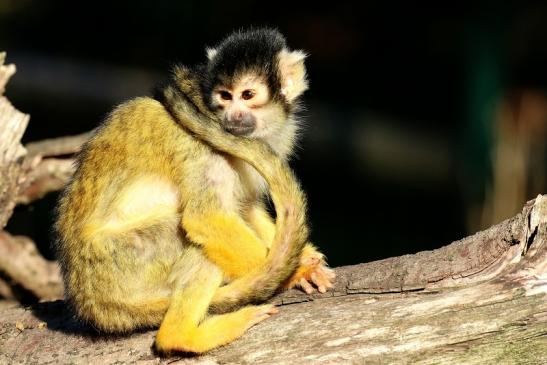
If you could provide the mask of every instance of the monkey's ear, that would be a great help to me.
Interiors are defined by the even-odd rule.
[[[206,48],[206,53],[207,57],[209,60],[210,61],[214,58],[218,51],[216,49],[212,48]]]
[[[281,79],[281,92],[289,103],[293,101],[305,91],[308,89],[308,82],[306,76],[306,70],[304,62],[306,55],[303,51],[295,50],[297,51],[289,51],[285,49],[278,54],[279,64],[279,68]]]

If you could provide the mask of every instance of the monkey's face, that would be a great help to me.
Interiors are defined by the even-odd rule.
[[[252,137],[256,138],[265,137],[272,132],[273,123],[279,123],[283,118],[283,108],[272,101],[267,84],[263,77],[251,74],[246,74],[228,83],[231,86],[221,85],[216,86],[213,90],[212,103],[221,118],[224,128],[229,132],[235,135]]]

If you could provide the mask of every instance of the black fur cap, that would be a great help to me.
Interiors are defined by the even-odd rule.
[[[248,71],[254,72],[266,78],[272,99],[283,100],[279,93],[281,86],[280,76],[278,72],[278,60],[276,55],[286,47],[286,41],[283,35],[277,30],[268,28],[255,28],[247,30],[234,32],[213,48],[216,52],[204,67],[202,83],[202,89],[206,97],[210,97],[213,88],[220,83],[229,87],[234,78]]]

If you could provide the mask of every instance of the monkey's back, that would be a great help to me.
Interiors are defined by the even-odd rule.
[[[201,256],[187,246],[179,227],[181,213],[185,204],[185,188],[190,180],[203,173],[201,164],[211,153],[209,148],[189,135],[171,117],[159,102],[149,98],[136,98],[117,107],[84,147],[78,158],[78,167],[59,204],[57,226],[58,238],[57,248],[65,283],[65,294],[79,316],[101,330],[112,331],[125,331],[138,327],[159,324],[169,302],[173,269],[182,255],[189,255],[189,249],[195,260],[201,260]]]

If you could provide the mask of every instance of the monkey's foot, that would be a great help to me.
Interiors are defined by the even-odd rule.
[[[301,289],[309,295],[315,291],[314,285],[320,293],[325,293],[328,288],[332,288],[335,277],[335,272],[327,266],[324,259],[324,255],[317,251],[311,246],[306,246],[302,254],[300,265],[295,274],[288,281],[284,288],[288,289],[296,287]]]

